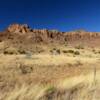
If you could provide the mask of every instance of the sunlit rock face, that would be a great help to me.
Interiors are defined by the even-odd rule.
[[[19,32],[24,34],[25,33],[32,31],[31,30],[27,24],[22,24],[24,25],[18,24],[14,24],[10,25],[7,29],[8,32],[19,33]]]
[[[14,42],[17,46],[17,42],[15,41],[18,41],[18,44],[20,40],[22,44],[23,43],[25,44],[27,43],[28,45],[32,45],[36,43],[45,43],[47,44],[52,43],[67,44],[75,45],[79,44],[83,44],[91,46],[93,45],[94,46],[100,46],[100,32],[89,32],[82,30],[73,31],[67,32],[61,32],[57,30],[40,29],[39,29],[32,29],[26,24],[13,24],[9,25],[7,29],[3,32],[0,32],[0,40],[5,41],[7,41],[7,44],[9,40],[11,45],[12,42],[14,45]]]

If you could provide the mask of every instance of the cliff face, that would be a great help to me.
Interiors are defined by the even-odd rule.
[[[98,44],[100,41],[100,33],[92,32],[81,31],[65,32],[61,32],[54,30],[45,30],[47,29],[40,30],[32,29],[26,24],[22,25],[18,24],[14,24],[10,25],[4,32],[1,32],[0,36],[0,40],[2,41],[5,40],[16,42],[15,41],[19,42],[17,41],[21,41],[21,43],[23,42],[32,44],[35,43],[61,43],[61,44],[64,43],[70,43],[72,44],[81,42],[88,43],[93,43],[94,41],[94,44]]]

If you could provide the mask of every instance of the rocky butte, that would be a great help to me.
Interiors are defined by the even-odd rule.
[[[56,30],[52,30],[42,29],[40,30],[36,29],[32,29],[26,24],[11,24],[11,26],[10,24],[6,30],[5,28],[5,31],[0,33],[0,39],[1,43],[3,41],[7,41],[7,43],[15,45],[13,44],[22,44],[24,45],[25,43],[31,45],[38,43],[42,43],[47,44],[53,43],[66,44],[66,43],[71,45],[75,45],[79,43],[83,43],[84,45],[95,46],[99,46],[100,38],[100,33],[94,32],[89,32],[82,30],[73,31],[69,32],[60,32]]]

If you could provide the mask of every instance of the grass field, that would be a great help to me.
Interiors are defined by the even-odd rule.
[[[100,64],[100,56],[99,49],[93,50],[90,48],[81,49],[71,48],[73,47],[67,48],[63,48],[63,47],[59,49],[62,50],[67,51],[69,52],[62,52],[59,54],[55,55],[47,52],[38,54],[33,54],[29,56],[28,56],[24,54],[17,54],[9,55],[11,54],[3,55],[5,54],[0,54],[0,100],[100,100],[99,92],[100,90],[100,70],[99,72]],[[73,51],[77,51],[79,52],[78,56],[77,54],[72,52]]]

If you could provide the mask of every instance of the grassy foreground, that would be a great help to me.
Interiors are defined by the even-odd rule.
[[[100,73],[99,69],[100,65],[100,54],[98,53],[93,53],[95,52],[90,49],[82,50],[79,49],[80,54],[73,54],[73,52],[69,52],[56,55],[51,54],[47,53],[43,54],[36,54],[32,55],[28,58],[27,55],[14,55],[16,54],[10,55],[6,54],[8,55],[1,54],[0,57],[0,100],[100,100],[100,94],[99,96],[100,86]],[[70,49],[74,50],[73,48]]]

